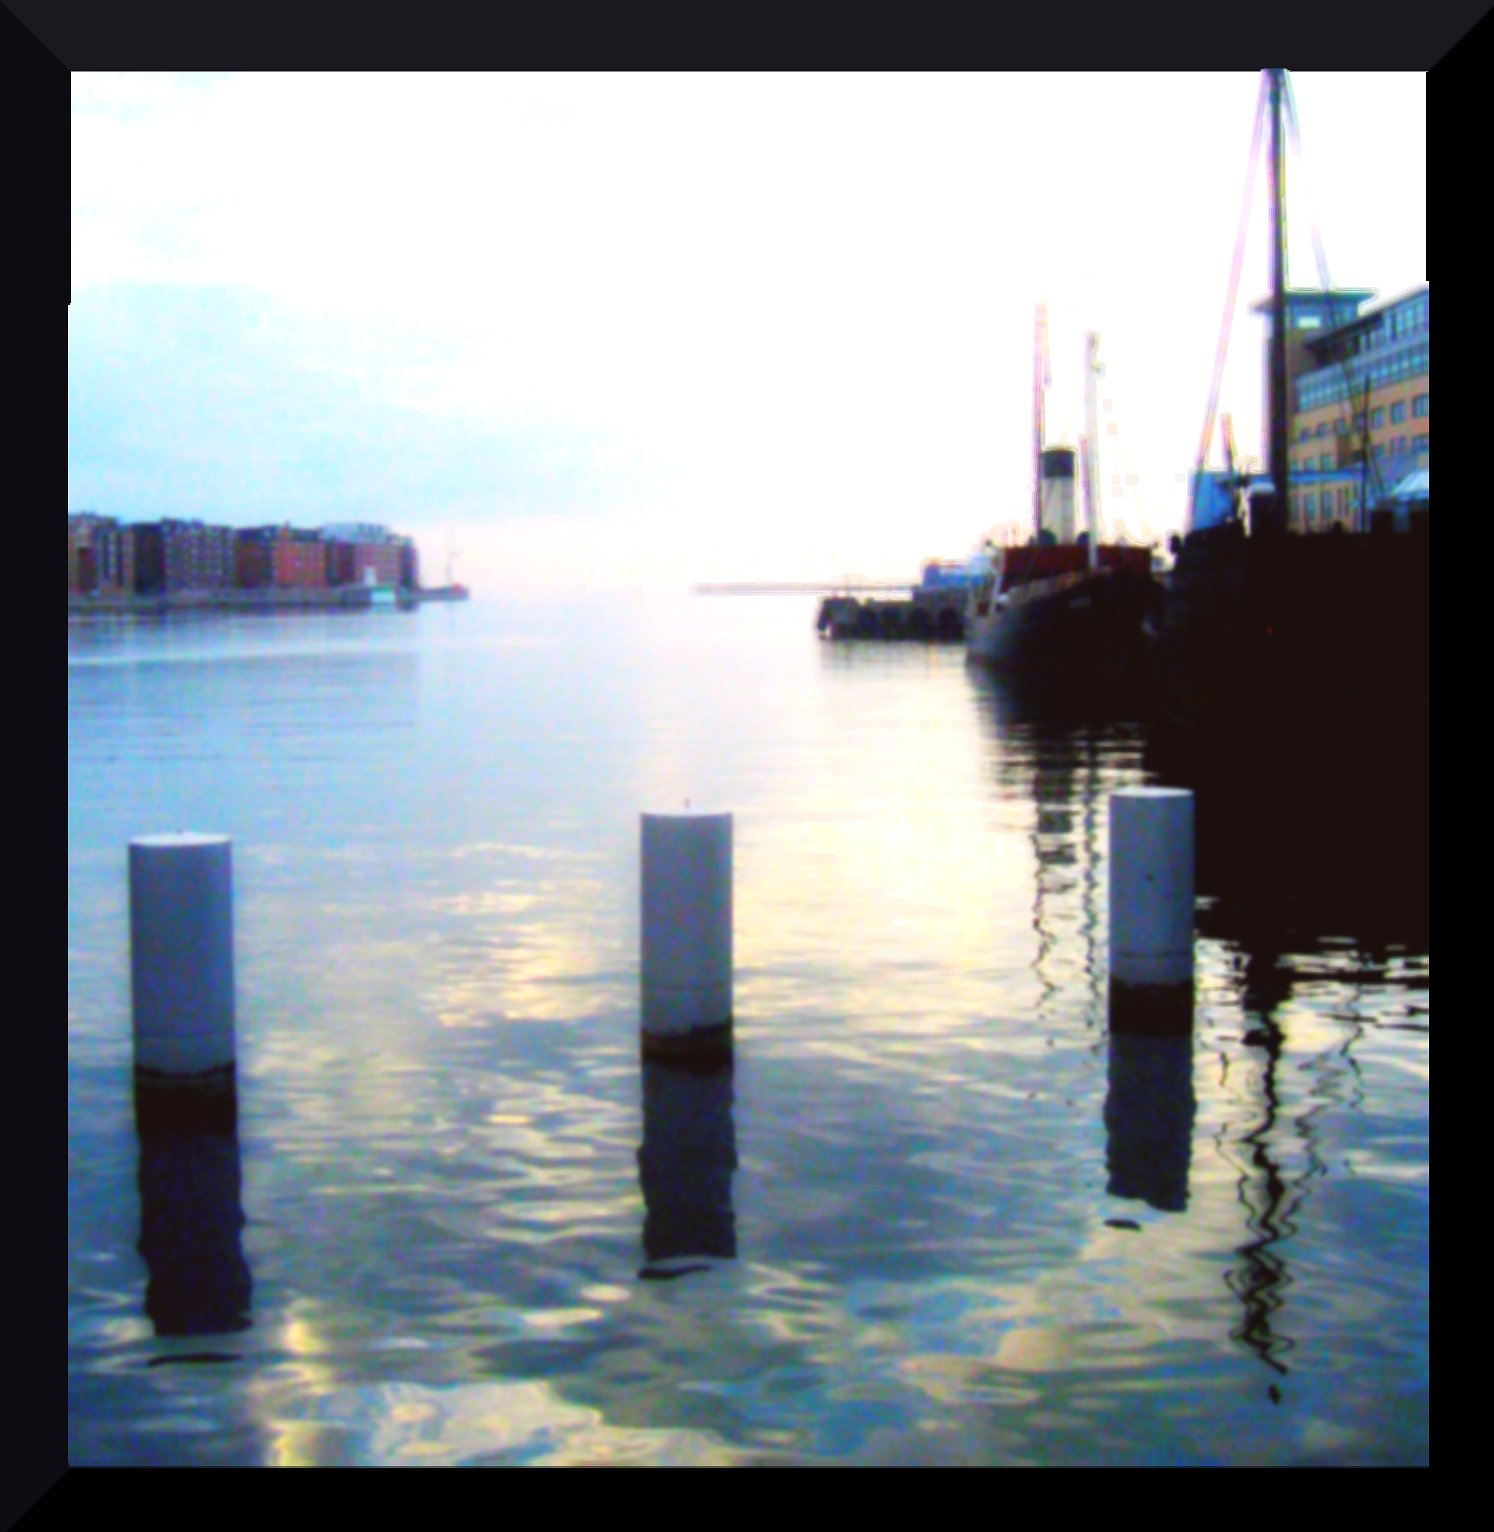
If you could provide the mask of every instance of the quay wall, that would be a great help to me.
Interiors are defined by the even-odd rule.
[[[119,616],[157,616],[177,612],[232,612],[285,610],[366,610],[374,604],[374,589],[364,586],[335,587],[227,589],[145,594],[68,595],[68,618]],[[397,604],[403,607],[419,605],[422,601],[464,599],[446,587],[397,591]]]

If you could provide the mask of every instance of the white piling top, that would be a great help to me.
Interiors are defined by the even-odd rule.
[[[178,832],[134,837],[129,843],[129,891],[133,1027],[136,1066],[160,1074],[191,1076],[221,1069],[234,1063],[235,1001],[231,838],[225,835]]]
[[[732,857],[733,814],[708,812],[686,811],[641,815],[641,959],[643,1031],[658,1036],[728,1026],[732,1015],[733,929]]]
[[[231,839],[225,835],[201,832],[181,831],[135,837],[130,840],[130,846],[148,850],[161,849],[188,849],[225,844]]]
[[[1112,796],[1110,820],[1110,939],[1112,979],[1127,985],[1172,987],[1192,984],[1194,960],[1195,854],[1195,805],[1192,791],[1162,787],[1139,787],[1116,791]]]

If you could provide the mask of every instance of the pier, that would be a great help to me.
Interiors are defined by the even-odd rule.
[[[872,597],[865,600],[846,594],[827,595],[821,604],[815,627],[821,636],[834,640],[848,639],[898,641],[962,642],[964,636],[966,595],[963,590],[915,589],[907,597],[882,599]]]

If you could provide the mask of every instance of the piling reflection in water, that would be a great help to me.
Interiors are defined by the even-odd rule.
[[[1087,974],[1096,975],[1092,883],[1099,839],[1089,821],[1106,793],[1138,767],[1135,779],[1193,790],[1196,804],[1197,938],[1219,943],[1232,960],[1242,1026],[1217,1044],[1244,1109],[1216,1145],[1234,1171],[1245,1236],[1230,1251],[1226,1282],[1238,1305],[1230,1338],[1268,1368],[1270,1398],[1277,1401],[1294,1344],[1287,1305],[1294,1278],[1290,1250],[1316,1179],[1326,1173],[1314,1118],[1333,1103],[1356,1103],[1355,1034],[1315,1058],[1293,1049],[1286,1012],[1295,986],[1327,957],[1337,978],[1384,986],[1397,963],[1428,953],[1428,759],[1426,721],[1367,720],[1362,737],[1236,739],[1227,754],[1181,739],[1150,719],[1143,699],[1042,692],[1006,678],[971,677],[996,739],[995,774],[1004,791],[1035,801],[1036,924],[1044,1009],[1066,986],[1059,935],[1073,900],[1076,851]],[[1106,1110],[1108,1191],[1169,1213],[1187,1210],[1197,1104],[1189,1038],[1110,1036]],[[1280,1068],[1290,1049],[1294,1070],[1314,1080],[1311,1102],[1300,1107]]]
[[[1231,1337],[1258,1356],[1273,1372],[1284,1376],[1288,1370],[1283,1359],[1295,1343],[1281,1331],[1278,1320],[1291,1280],[1280,1246],[1296,1232],[1295,1214],[1306,1196],[1306,1177],[1293,1184],[1286,1179],[1271,1144],[1280,1109],[1275,1077],[1283,1038],[1269,1013],[1247,1039],[1265,1051],[1260,1081],[1261,1117],[1240,1142],[1238,1194],[1251,1238],[1237,1250],[1226,1279],[1244,1312]]]
[[[638,1155],[645,1214],[643,1240],[645,1262],[639,1276],[645,1280],[668,1280],[708,1268],[711,1261],[736,1258],[736,1238],[731,1179],[737,1164],[733,1112],[733,1074],[730,1064],[690,1065],[643,1062],[643,1141]]]
[[[1039,1016],[1045,1016],[1062,996],[1074,993],[1079,974],[1088,993],[1091,1021],[1102,1016],[1105,964],[1100,884],[1108,797],[1117,776],[1135,772],[1142,744],[1134,691],[1037,684],[1033,679],[972,669],[970,678],[979,708],[987,714],[998,747],[994,762],[996,779],[1004,797],[1032,801],[1037,811],[1030,839],[1035,863],[1033,925],[1036,941],[1033,967],[1040,986]]]
[[[1193,1073],[1193,1044],[1190,1036],[1141,1036],[1112,1033],[1109,1040],[1109,1080],[1104,1116],[1107,1136],[1107,1192],[1114,1197],[1141,1200],[1160,1212],[1181,1212],[1187,1208],[1196,1102]]]
[[[1429,944],[1429,789],[1427,728],[1380,718],[1361,737],[1305,738],[1297,734],[1239,742],[1228,758],[1193,747],[1163,729],[1152,732],[1146,761],[1157,778],[1197,793],[1199,935],[1220,941],[1234,952],[1248,1068],[1245,1118],[1220,1147],[1238,1171],[1237,1194],[1249,1237],[1235,1249],[1226,1279],[1241,1308],[1231,1337],[1283,1379],[1294,1343],[1284,1324],[1293,1275],[1286,1255],[1314,1180],[1326,1172],[1313,1119],[1326,1098],[1355,1097],[1353,1039],[1308,1063],[1294,1056],[1294,1073],[1311,1071],[1319,1080],[1318,1100],[1305,1112],[1293,1113],[1283,1096],[1279,1071],[1292,1040],[1281,1016],[1309,959],[1326,955],[1383,984],[1390,958],[1425,955]],[[1347,1092],[1337,1091],[1326,1077],[1350,1075]]]
[[[149,1273],[144,1306],[158,1337],[226,1334],[250,1328],[251,1275],[242,1250],[241,1164],[236,1129],[219,1123],[192,1122],[188,1114],[177,1113],[175,1122],[164,1123],[159,1115],[137,1115],[141,1225],[139,1248]]]

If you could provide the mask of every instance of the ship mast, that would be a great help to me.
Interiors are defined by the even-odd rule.
[[[1289,490],[1287,344],[1287,238],[1285,192],[1285,139],[1283,131],[1284,70],[1268,70],[1271,127],[1270,158],[1272,326],[1269,356],[1269,468],[1275,501],[1269,520],[1270,532],[1282,531],[1286,527]]]
[[[1089,564],[1092,569],[1097,566],[1099,544],[1101,537],[1097,384],[1106,369],[1098,360],[1099,333],[1091,331],[1086,334],[1084,393],[1085,438],[1082,449],[1085,474],[1085,503],[1086,525],[1089,537]]]
[[[1043,527],[1042,485],[1042,456],[1045,434],[1045,390],[1052,382],[1048,345],[1046,304],[1039,301],[1036,312],[1034,354],[1033,403],[1034,452],[1033,469],[1033,535],[1035,543],[1041,543]]]

